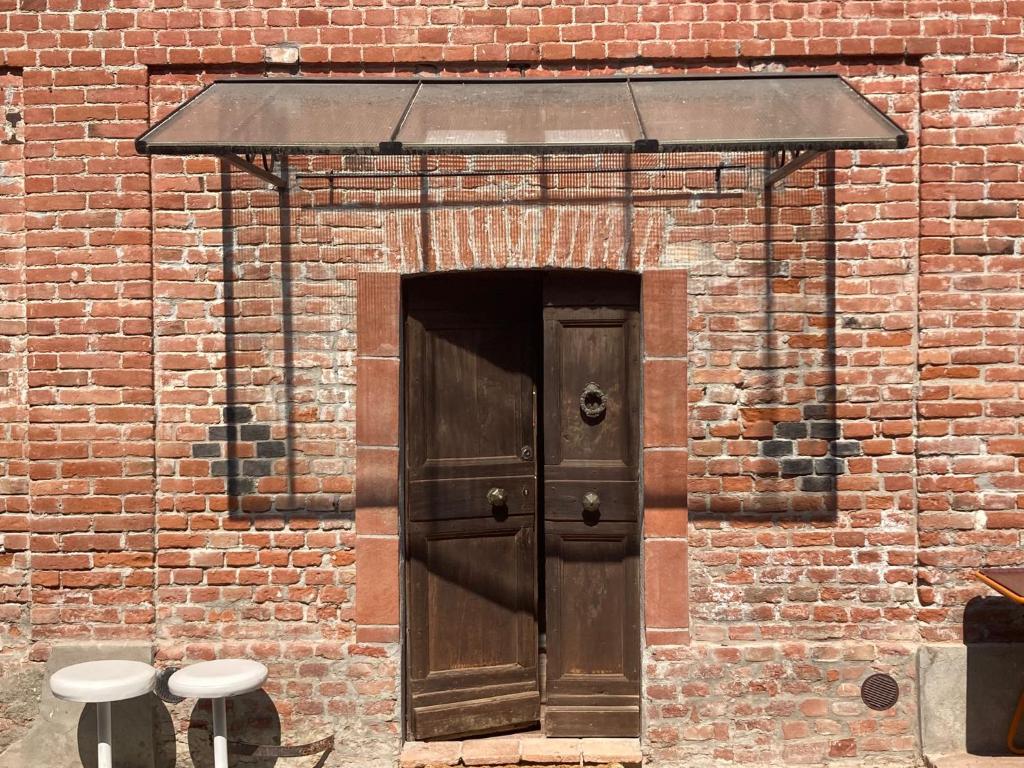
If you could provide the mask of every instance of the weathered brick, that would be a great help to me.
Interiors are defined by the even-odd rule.
[[[451,8],[421,3],[345,7],[81,9],[0,2],[0,474],[0,664],[45,661],[50,641],[154,637],[160,662],[180,663],[232,653],[269,659],[283,734],[344,722],[368,761],[394,760],[399,714],[398,625],[358,624],[351,519],[353,476],[368,497],[359,533],[391,542],[397,531],[397,393],[378,417],[358,417],[375,399],[354,389],[353,354],[394,359],[399,353],[398,273],[482,267],[686,268],[686,337],[645,325],[645,337],[690,363],[670,416],[652,418],[646,438],[690,454],[681,514],[647,528],[671,543],[688,535],[689,631],[668,628],[644,653],[646,741],[655,762],[724,760],[787,765],[885,753],[889,763],[914,762],[914,713],[903,704],[880,721],[866,716],[852,694],[865,666],[890,669],[909,685],[917,643],[961,641],[963,604],[983,591],[968,578],[979,565],[1019,565],[1021,283],[1020,8],[970,3],[910,9],[848,6],[838,21],[824,5],[768,3],[757,20],[725,5],[556,3]],[[290,294],[276,253],[277,194],[233,173],[234,340],[224,338],[221,170],[215,158],[137,158],[130,139],[216,76],[244,73],[284,39],[297,46],[301,73],[437,65],[443,70],[541,75],[566,66],[604,72],[655,60],[679,69],[753,59],[798,70],[828,62],[910,131],[913,147],[837,155],[833,245],[820,164],[793,175],[772,201],[773,258],[762,252],[764,208],[751,198],[685,196],[680,206],[644,199],[645,186],[687,183],[631,170],[631,201],[602,216],[597,206],[521,203],[499,182],[502,205],[418,208],[419,182],[338,193],[359,206],[334,205],[327,192],[294,192]],[[287,423],[295,447],[289,474],[239,478],[228,491],[265,515],[230,514],[223,479],[229,454],[240,467],[268,469],[265,425]],[[388,314],[358,300],[367,269],[384,285]],[[354,443],[356,424],[370,443],[391,452],[363,473]],[[786,468],[834,469],[829,457],[846,459],[842,473],[787,477]],[[0,707],[1,741],[24,728]],[[767,455],[759,447],[793,441],[793,454]],[[562,196],[578,182],[547,171]],[[469,195],[436,179],[431,194]],[[279,312],[286,299],[294,310],[288,335]],[[655,376],[644,397],[665,400]],[[710,652],[720,644],[736,644],[737,654]],[[237,369],[224,379],[228,347]]]

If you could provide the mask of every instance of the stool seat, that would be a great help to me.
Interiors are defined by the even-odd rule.
[[[118,701],[143,695],[153,690],[157,672],[151,665],[142,662],[126,660],[98,660],[71,665],[55,672],[50,679],[50,687],[55,697],[64,700],[85,703],[96,703]]]
[[[244,659],[224,659],[197,663],[183,668],[172,674],[168,681],[169,690],[174,695],[189,698],[201,698],[218,699],[243,694],[259,689],[267,679],[268,671],[266,666],[256,661]]]

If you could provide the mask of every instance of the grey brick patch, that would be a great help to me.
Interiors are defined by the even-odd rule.
[[[241,426],[241,441],[250,441],[267,440],[270,436],[270,426],[263,424],[249,424]]]
[[[831,447],[831,454],[836,457],[850,457],[859,456],[863,453],[860,441],[835,441]]]
[[[251,408],[246,406],[233,405],[235,406],[225,406],[223,410],[223,420],[229,424],[239,424],[251,421],[253,417],[253,412]]]
[[[257,443],[256,449],[257,456],[263,458],[277,458],[286,456],[286,445],[284,441],[265,441]]]
[[[776,457],[789,456],[794,453],[794,443],[789,440],[768,440],[761,443],[761,451],[764,456],[769,457]]]
[[[781,461],[781,469],[783,476],[799,476],[812,474],[814,468],[812,459],[808,458],[793,458],[789,459],[785,459]]]
[[[237,427],[233,425],[220,425],[216,426],[212,426],[208,428],[208,439],[212,441],[225,441],[237,439],[238,431]]]
[[[215,441],[211,443],[193,443],[191,452],[193,458],[219,458],[221,455],[221,445]]]

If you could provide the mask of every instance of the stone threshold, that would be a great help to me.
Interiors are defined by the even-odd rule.
[[[925,755],[925,762],[928,768],[1020,768],[1024,767],[1024,756],[983,756],[964,753],[954,753],[940,756]]]
[[[460,766],[504,766],[530,764],[552,766],[596,766],[607,765],[640,766],[643,761],[640,740],[625,738],[546,738],[532,734],[519,736],[513,735],[457,741],[405,742],[400,757],[400,768],[438,768]]]

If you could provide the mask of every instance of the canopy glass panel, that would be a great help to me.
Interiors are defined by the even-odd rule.
[[[424,83],[396,137],[404,148],[414,150],[456,147],[490,150],[509,147],[574,149],[589,146],[630,149],[643,137],[627,82],[542,82],[517,80],[482,83]]]
[[[630,84],[646,130],[664,149],[689,148],[698,145],[704,148],[758,148],[762,149],[807,148],[855,148],[899,145],[901,130],[841,78],[816,76],[766,77],[741,78],[723,77],[688,80],[684,83],[664,81],[641,81]]]
[[[501,153],[744,150],[894,148],[906,146],[907,135],[838,75],[757,75],[749,74],[670,77],[623,77],[575,79],[376,79],[242,78],[215,82],[138,138],[138,151],[151,154],[251,154],[444,153],[448,154]]]
[[[276,152],[283,148],[319,153],[377,150],[382,142],[387,142],[417,87],[416,83],[399,82],[383,87],[372,83],[287,80],[238,80],[217,81],[160,122],[140,139],[145,151],[155,154],[198,154],[210,152]]]

